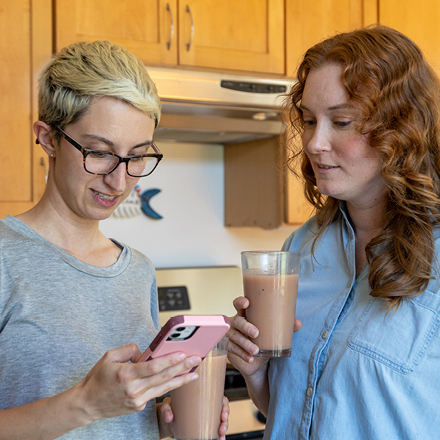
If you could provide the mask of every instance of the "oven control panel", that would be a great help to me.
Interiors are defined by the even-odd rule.
[[[160,312],[165,311],[171,311],[190,310],[190,305],[189,300],[188,291],[186,286],[173,286],[171,287],[158,287],[159,309]]]

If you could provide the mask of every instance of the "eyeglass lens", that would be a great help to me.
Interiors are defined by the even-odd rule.
[[[86,170],[91,173],[100,174],[106,174],[112,172],[119,162],[119,159],[114,155],[104,152],[91,152],[86,156],[85,163]],[[154,169],[158,161],[156,157],[141,157],[137,158],[132,158],[127,164],[128,168],[127,169],[129,174],[135,177],[141,177],[150,174]]]

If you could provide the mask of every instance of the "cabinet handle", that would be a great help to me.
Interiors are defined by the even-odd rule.
[[[169,3],[166,4],[166,9],[169,13],[170,17],[170,31],[169,40],[167,43],[167,50],[170,50],[172,42],[174,35],[174,27],[173,16],[171,8]]]
[[[190,8],[188,4],[186,7],[186,12],[188,12],[190,16],[191,26],[191,30],[190,39],[186,46],[187,47],[187,51],[189,51],[193,41],[194,35],[194,22],[192,13]]]

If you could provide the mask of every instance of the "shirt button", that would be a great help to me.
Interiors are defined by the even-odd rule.
[[[308,388],[306,393],[308,397],[311,397],[313,393],[313,391],[312,387],[310,387]]]
[[[328,331],[324,331],[322,335],[322,338],[325,339],[328,335],[329,332]]]

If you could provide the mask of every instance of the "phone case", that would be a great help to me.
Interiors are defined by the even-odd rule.
[[[138,361],[141,362],[176,352],[183,352],[188,356],[198,355],[203,359],[215,346],[229,330],[231,324],[229,318],[223,315],[180,315],[170,318]],[[179,341],[167,340],[170,336],[176,333],[177,329],[191,326],[195,326],[196,330],[188,339]],[[192,369],[184,372],[194,371],[196,367]]]

